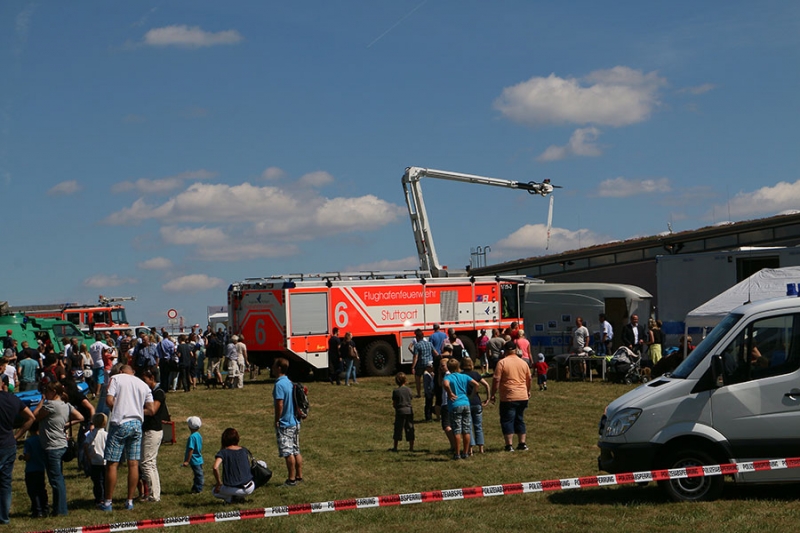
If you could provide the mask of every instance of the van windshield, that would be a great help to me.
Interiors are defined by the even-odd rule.
[[[711,349],[717,345],[719,340],[726,335],[743,316],[742,314],[730,314],[714,327],[710,333],[689,355],[676,369],[670,377],[686,379],[694,370],[702,360],[706,358]]]

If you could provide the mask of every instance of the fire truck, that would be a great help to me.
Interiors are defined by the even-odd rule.
[[[413,357],[409,349],[418,327],[430,334],[435,323],[443,329],[454,328],[469,354],[476,358],[476,342],[480,329],[506,328],[520,319],[520,305],[524,297],[524,284],[542,282],[521,275],[502,278],[488,276],[435,278],[422,271],[396,272],[372,272],[301,274],[248,279],[232,284],[228,290],[229,321],[231,332],[243,334],[250,359],[260,366],[269,366],[275,357],[286,357],[296,363],[294,377],[302,377],[313,370],[316,379],[323,379],[328,369],[328,339],[334,327],[338,327],[341,336],[351,332],[362,361],[362,370],[368,375],[391,375],[398,365],[411,364]]]
[[[39,305],[15,306],[10,307],[10,313],[22,313],[30,317],[59,319],[69,321],[85,332],[115,330],[119,331],[130,328],[125,309],[123,305],[115,302],[130,301],[135,301],[136,297],[107,297],[100,295],[97,304],[60,303]]]
[[[420,184],[423,177],[524,190],[533,195],[547,196],[557,188],[550,180],[523,182],[417,167],[407,167],[401,179],[420,263],[419,271],[300,274],[249,279],[231,284],[228,291],[228,316],[230,332],[244,335],[250,359],[261,365],[270,365],[275,356],[283,356],[305,364],[294,365],[297,378],[311,369],[319,379],[328,369],[327,342],[334,326],[338,328],[341,335],[351,332],[362,361],[362,370],[368,375],[390,375],[398,365],[409,364],[414,359],[408,348],[414,338],[414,329],[421,328],[429,334],[436,323],[443,329],[454,328],[470,356],[477,357],[476,340],[480,330],[506,327],[522,319],[520,302],[524,301],[524,285],[543,282],[522,276],[502,278],[469,276],[465,270],[449,270],[440,264],[435,249]],[[552,204],[551,200],[548,227],[552,220]]]

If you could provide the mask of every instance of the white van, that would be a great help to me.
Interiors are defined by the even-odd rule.
[[[598,468],[609,473],[620,473],[797,457],[800,451],[800,297],[766,300],[738,307],[719,323],[671,375],[659,378],[629,392],[608,405],[600,422]],[[709,476],[658,482],[675,501],[711,500],[722,494],[723,476]],[[735,481],[744,483],[800,481],[800,468],[779,469],[734,474]]]

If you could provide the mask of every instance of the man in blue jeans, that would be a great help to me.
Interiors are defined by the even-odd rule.
[[[16,441],[23,437],[34,420],[34,415],[16,395],[9,393],[4,387],[0,394],[0,524],[10,524],[10,511],[12,499],[12,474],[17,452]],[[13,423],[17,415],[22,415],[23,425],[14,434]]]

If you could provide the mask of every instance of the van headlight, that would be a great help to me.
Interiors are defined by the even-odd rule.
[[[642,409],[630,408],[619,410],[606,424],[605,429],[605,437],[615,437],[623,435],[635,422],[642,413]]]

